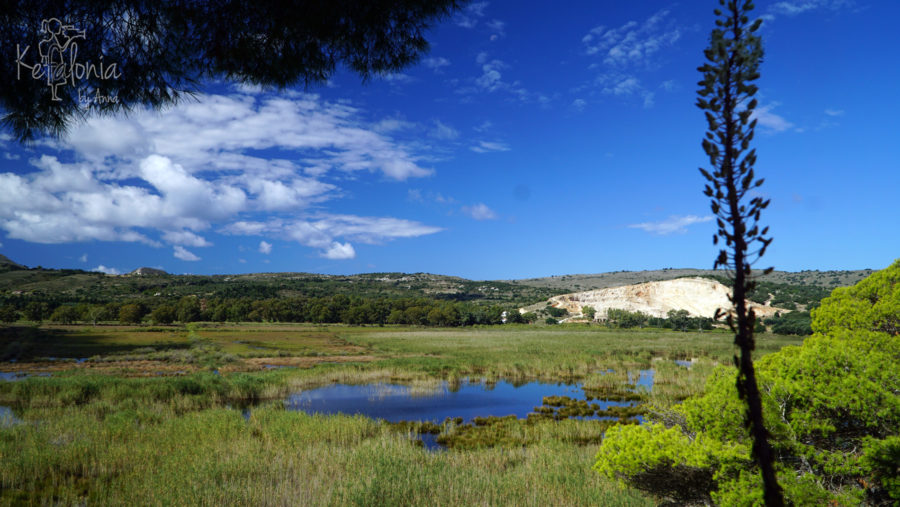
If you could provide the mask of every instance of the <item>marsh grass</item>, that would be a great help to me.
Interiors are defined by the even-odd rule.
[[[5,465],[0,471],[0,503],[202,504],[419,505],[477,504],[556,505],[650,505],[648,499],[639,493],[624,490],[589,471],[595,448],[570,445],[568,440],[591,434],[573,426],[551,424],[533,425],[521,436],[535,443],[527,448],[496,448],[428,453],[388,426],[363,417],[306,415],[274,406],[257,409],[246,422],[238,411],[219,408],[179,414],[161,407],[121,410],[103,414],[74,407],[27,410],[26,423],[0,431],[0,457]]]
[[[180,376],[138,378],[92,374],[76,369],[54,373],[54,377],[0,383],[0,404],[14,408],[15,423],[0,428],[0,504],[247,504],[370,505],[374,504],[445,505],[650,505],[652,500],[633,490],[619,488],[590,470],[605,428],[635,414],[620,409],[606,414],[610,420],[586,421],[535,416],[530,419],[489,418],[472,425],[453,420],[439,426],[439,437],[451,449],[433,454],[416,445],[415,434],[435,429],[412,425],[401,427],[358,416],[322,416],[284,410],[280,399],[288,393],[334,384],[400,383],[425,396],[446,381],[451,389],[466,380],[577,380],[601,394],[618,394],[665,405],[702,390],[704,378],[717,362],[728,363],[732,354],[731,337],[723,333],[677,333],[669,331],[610,331],[581,326],[551,328],[505,327],[461,330],[295,326],[199,326],[189,329],[148,331],[123,328],[83,331],[68,329],[55,330],[52,340],[70,339],[69,350],[94,351],[99,357],[128,356],[139,362],[154,354],[172,354],[170,361],[183,361],[178,352],[189,351],[202,370]],[[233,346],[235,341],[267,343],[267,335],[272,338],[270,349],[290,354],[367,352],[372,361],[253,373],[210,371],[228,355],[238,358],[231,365],[238,368],[247,351]],[[759,340],[760,355],[800,339],[762,335]],[[652,392],[635,390],[635,374],[650,367],[656,371]],[[260,403],[245,420],[240,408],[249,403]],[[696,358],[688,370],[672,360]],[[9,350],[8,334],[0,344]]]

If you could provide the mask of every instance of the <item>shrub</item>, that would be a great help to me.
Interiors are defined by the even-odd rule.
[[[813,329],[819,331],[800,346],[789,346],[758,361],[755,366],[763,397],[763,412],[777,460],[778,479],[787,501],[798,505],[835,503],[854,505],[864,502],[877,504],[900,500],[900,483],[896,465],[900,451],[900,377],[900,338],[890,333],[892,317],[875,308],[894,296],[900,274],[900,262],[846,290],[835,290],[837,294],[823,301],[822,310],[813,313]],[[720,367],[708,378],[704,394],[688,400],[671,410],[650,411],[659,423],[642,426],[620,426],[609,430],[600,448],[594,470],[673,501],[713,501],[726,505],[762,504],[762,484],[755,462],[751,459],[749,435],[743,424],[743,406],[734,387],[736,371],[733,367]],[[857,313],[850,315],[841,306],[851,306]]]

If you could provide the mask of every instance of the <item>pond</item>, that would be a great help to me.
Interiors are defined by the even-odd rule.
[[[466,381],[455,384],[444,382],[425,389],[396,384],[380,383],[361,385],[336,384],[292,394],[284,401],[286,409],[321,414],[357,414],[390,422],[411,421],[440,423],[447,419],[462,418],[464,423],[470,423],[477,417],[500,417],[512,415],[518,418],[526,418],[542,405],[545,397],[567,397],[572,400],[588,401],[581,384],[552,383],[540,382],[513,383],[503,380],[498,382]],[[636,403],[629,401],[612,401],[593,399],[589,402],[600,410],[605,410],[611,407],[632,407]],[[649,389],[652,385],[652,373],[642,372],[636,384]],[[427,448],[435,449],[434,435],[423,435],[422,440]],[[595,415],[573,417],[586,420],[609,418]]]

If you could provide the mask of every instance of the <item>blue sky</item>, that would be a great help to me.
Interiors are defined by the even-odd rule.
[[[714,18],[715,2],[566,1],[564,10],[550,2],[492,0],[474,3],[430,31],[431,50],[418,65],[367,83],[342,70],[325,86],[276,92],[210,82],[198,100],[159,112],[139,111],[127,117],[90,119],[59,140],[45,139],[24,148],[3,131],[0,140],[0,253],[30,266],[125,272],[146,265],[173,273],[308,272],[432,272],[482,280],[677,267],[710,268],[717,251],[710,240],[715,231],[698,168],[708,162],[699,145],[706,125],[694,102],[702,55]],[[890,22],[900,14],[900,3],[891,1],[789,0],[757,3],[766,55],[760,72],[756,172],[767,180],[760,190],[773,201],[761,219],[775,239],[762,264],[786,270],[884,268],[899,255],[897,192],[900,186],[900,145],[897,141],[898,36]]]

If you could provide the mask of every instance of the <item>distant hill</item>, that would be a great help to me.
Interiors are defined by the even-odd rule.
[[[145,267],[140,267],[128,273],[128,275],[137,276],[162,276],[169,274],[165,271],[160,269]]]
[[[643,271],[622,271],[594,274],[579,274],[514,280],[510,282],[536,287],[543,287],[564,290],[571,292],[599,289],[649,282],[699,276],[720,279],[726,275],[720,270],[710,270],[681,268]],[[836,287],[853,285],[876,271],[871,269],[864,270],[840,271],[829,271],[807,270],[797,272],[775,271],[758,279],[761,281],[781,284],[815,286],[831,289]]]
[[[153,306],[162,300],[174,300],[186,296],[197,296],[203,298],[248,298],[256,300],[280,297],[322,297],[340,294],[368,298],[424,298],[453,301],[466,301],[478,304],[518,306],[534,303],[567,291],[496,281],[473,281],[458,277],[421,273],[369,273],[353,275],[326,275],[306,273],[259,273],[228,275],[172,275],[158,269],[141,267],[123,276],[108,276],[102,273],[79,270],[28,269],[0,273],[0,304],[13,297],[17,305],[29,299],[58,303],[100,302],[145,300]]]
[[[0,272],[3,272],[15,270],[21,270],[28,269],[24,266],[14,262],[8,258],[0,254]]]
[[[322,297],[340,294],[368,298],[424,298],[454,301],[466,301],[478,304],[522,307],[545,301],[554,295],[696,276],[719,279],[723,276],[722,271],[679,269],[575,275],[517,280],[470,280],[458,277],[423,273],[368,273],[352,275],[328,275],[305,273],[259,273],[228,275],[171,275],[160,269],[141,267],[124,276],[109,276],[99,273],[73,269],[28,269],[0,255],[0,305],[14,297],[17,305],[28,299],[65,303],[145,300],[153,306],[162,300],[172,300],[187,296],[206,298],[248,298],[256,300],[280,297]],[[747,296],[755,302],[790,309],[807,309],[816,304],[836,286],[851,286],[874,271],[870,270],[854,271],[829,271],[775,272],[763,278],[757,291]]]

